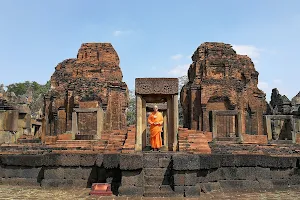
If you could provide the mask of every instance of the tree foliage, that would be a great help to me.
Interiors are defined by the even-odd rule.
[[[128,126],[133,125],[136,123],[136,104],[134,91],[129,91],[129,103],[127,113],[127,124]]]
[[[26,94],[26,92],[30,90],[31,89],[33,97],[33,99],[37,99],[39,96],[45,94],[48,90],[49,92],[50,86],[50,81],[49,81],[44,85],[42,85],[34,81],[33,82],[27,81],[24,82],[11,84],[7,86],[7,92],[13,92],[18,96]]]

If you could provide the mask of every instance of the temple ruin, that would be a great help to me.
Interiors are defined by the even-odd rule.
[[[300,114],[299,110],[300,104],[300,92],[294,97],[293,97],[291,101],[284,95],[280,94],[277,88],[274,88],[272,91],[270,104],[269,102],[268,107],[268,111],[266,116],[265,114],[266,122],[266,131],[268,136],[268,140],[272,143],[294,143],[299,142],[299,138],[298,134],[300,133]]]
[[[32,100],[32,95],[31,91],[27,91],[27,93],[21,96],[17,96],[12,92],[5,92],[2,85],[0,85],[0,143],[13,143],[22,142],[22,138],[32,139],[41,135],[42,130],[41,125],[42,125],[41,120],[41,116],[37,116],[33,117],[29,105]]]
[[[126,129],[126,109],[128,105],[128,89],[126,83],[122,81],[123,76],[119,65],[120,63],[118,55],[110,43],[86,43],[81,45],[76,59],[67,59],[57,65],[54,73],[51,77],[51,90],[45,97],[44,110],[46,130],[45,136],[56,136],[61,134],[72,133],[72,139],[85,140],[101,139],[101,135],[102,131],[119,130]]]
[[[191,129],[207,132],[213,132],[213,137],[217,139],[226,139],[241,140],[242,134],[253,135],[264,135],[264,121],[263,116],[266,111],[266,105],[265,94],[257,86],[259,73],[255,70],[253,62],[248,56],[239,55],[232,49],[231,45],[222,43],[211,43],[207,42],[202,44],[197,48],[192,57],[193,62],[190,66],[188,72],[189,82],[181,89],[181,104],[183,109],[184,123],[184,127]]]
[[[299,165],[300,161],[300,93],[290,100],[276,89],[272,90],[271,103],[266,102],[265,93],[258,88],[258,74],[250,57],[236,54],[230,44],[207,42],[200,45],[193,54],[192,61],[188,71],[188,83],[178,89],[178,78],[136,78],[135,92],[136,104],[136,124],[128,127],[126,121],[126,113],[128,105],[128,89],[126,83],[122,81],[122,72],[118,55],[110,43],[82,43],[76,59],[67,59],[57,65],[51,79],[51,90],[43,97],[43,106],[34,105],[34,109],[40,111],[33,114],[28,105],[31,100],[30,91],[26,95],[18,97],[12,93],[8,93],[0,86],[0,184],[26,185],[48,187],[90,187],[96,183],[110,189],[104,193],[119,196],[177,197],[198,197],[204,193],[212,191],[273,189],[300,185]],[[152,110],[155,103],[163,114],[164,120],[162,136],[163,140],[162,152],[149,152],[149,131],[147,127],[147,116]],[[180,101],[183,111],[183,127],[178,126],[178,96],[180,90]]]

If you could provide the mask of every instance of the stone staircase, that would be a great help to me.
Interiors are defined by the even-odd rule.
[[[127,137],[124,144],[122,151],[122,153],[134,153],[135,149],[135,133],[136,129],[134,125],[128,128]]]
[[[114,153],[121,152],[126,138],[127,132],[127,130],[112,130],[114,131],[109,131],[110,133],[106,148],[105,148],[104,152]],[[108,136],[104,137],[107,138],[107,137]]]
[[[210,154],[211,152],[211,150],[208,144],[209,140],[208,136],[204,133],[201,131],[193,130],[189,130],[186,128],[179,128],[179,141],[178,139],[179,145],[179,151],[194,153],[201,154]]]
[[[173,183],[172,179],[171,178],[171,172],[172,171],[167,168],[144,168],[144,196],[147,197],[169,197],[174,196],[174,191],[172,187]]]
[[[235,144],[239,143],[240,138],[238,137],[217,137],[214,142],[217,144]]]
[[[93,145],[96,140],[57,140],[54,146],[52,147],[63,147],[68,149],[69,150],[80,150],[78,149],[85,150],[89,150],[91,149]]]

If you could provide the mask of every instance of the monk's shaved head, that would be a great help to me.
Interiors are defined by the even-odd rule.
[[[154,111],[158,111],[158,106],[156,105],[154,105]]]

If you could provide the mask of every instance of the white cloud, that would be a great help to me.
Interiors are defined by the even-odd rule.
[[[280,84],[278,85],[282,84],[282,80],[278,79],[277,79],[273,80],[274,85],[275,84]]]
[[[238,54],[242,55],[246,55],[250,57],[255,64],[257,64],[259,61],[260,55],[262,50],[252,45],[232,45],[232,47],[237,53]]]
[[[258,88],[264,90],[268,90],[269,88],[269,84],[267,82],[259,81],[258,86]]]
[[[170,59],[175,60],[179,60],[184,57],[183,56],[182,54],[177,54],[170,57],[172,58]]]
[[[179,77],[187,74],[189,67],[190,64],[184,64],[182,65],[178,65],[173,68],[169,71],[168,70],[168,74],[176,77]]]
[[[189,55],[185,58],[190,59],[192,58],[192,55]]]
[[[132,33],[134,31],[128,30],[125,31],[117,30],[113,32],[113,35],[117,37],[123,35],[127,35]]]

